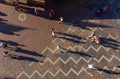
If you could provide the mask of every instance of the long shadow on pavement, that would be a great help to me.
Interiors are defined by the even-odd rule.
[[[87,57],[94,57],[90,55],[80,51],[74,51],[61,47],[60,46],[61,50],[62,48],[61,53],[64,53],[64,50],[66,54],[67,53],[77,54],[84,57],[86,56]]]
[[[34,58],[22,56],[11,56],[12,59],[21,60],[25,60],[33,62],[42,62],[44,61],[39,61],[39,60]]]
[[[15,79],[17,78],[9,77],[0,77],[0,79]]]
[[[8,16],[6,14],[0,11],[0,16]]]
[[[34,56],[45,57],[45,56],[34,51],[31,51],[17,47],[16,48],[14,51],[26,54],[33,55]]]
[[[91,55],[84,53],[80,51],[75,51],[67,50],[67,53],[70,53],[77,54],[84,57],[84,56],[89,57],[93,57]]]
[[[0,42],[2,42],[8,45],[15,46],[21,46],[25,47],[25,45],[20,44],[16,42],[9,40],[0,40]]]
[[[79,28],[90,30],[88,27],[94,27],[107,28],[112,28],[112,26],[105,25],[101,24],[91,23],[93,22],[89,22],[85,21],[87,22],[81,20],[77,20],[71,23],[74,27],[81,27]]]
[[[37,10],[37,14],[38,12],[37,16],[35,13],[34,8],[27,7],[25,6],[21,6],[21,12],[29,14],[36,16],[40,17],[38,16],[43,17],[48,19],[48,14],[47,16],[48,13],[44,11],[42,11],[38,9]]]
[[[80,40],[83,39],[81,36],[74,35],[61,32],[56,32],[54,33],[58,34],[70,37]]]
[[[75,43],[84,43],[86,42],[82,42],[79,40],[72,38],[64,37],[56,36],[54,37],[62,39]]]
[[[101,45],[105,46],[106,47],[110,47],[111,48],[120,50],[120,42],[117,41],[111,38],[100,37]]]
[[[97,67],[95,68],[99,71],[100,71],[104,72],[108,74],[111,74],[120,75],[120,72],[118,72],[110,70],[104,69]]]
[[[1,33],[9,35],[15,35],[19,36],[19,34],[15,34],[14,32],[17,32],[23,30],[28,29],[28,28],[20,26],[18,26],[6,23],[8,21],[6,20],[5,20],[1,18],[0,19],[0,29],[1,27],[0,31]]]
[[[70,34],[59,32],[55,32],[56,34],[60,34],[57,36],[54,37],[62,39],[76,43],[86,43],[79,40],[84,39],[85,41],[85,39],[79,36]],[[60,36],[59,35],[63,35],[65,36]]]

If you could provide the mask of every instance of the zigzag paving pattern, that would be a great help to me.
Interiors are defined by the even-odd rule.
[[[119,66],[120,59],[118,58],[120,57],[119,52],[116,51],[116,48],[115,50],[109,47],[107,47],[100,45],[96,45],[77,43],[73,41],[67,39],[59,38],[55,38],[54,42],[52,43],[50,47],[48,47],[42,52],[46,57],[43,59],[44,63],[35,63],[33,62],[29,64],[29,68],[33,68],[35,70],[31,72],[33,73],[24,70],[24,71],[17,76],[18,79],[29,78],[27,79],[32,79],[36,78],[41,79],[41,78],[50,79],[71,79],[108,79],[119,79],[120,77],[119,73],[120,71],[119,67],[116,66]],[[71,27],[67,29],[68,30],[63,33],[61,33],[57,34],[57,36],[71,39],[76,40],[76,38],[79,42],[80,39],[77,39],[79,36],[83,36],[81,35],[86,33],[83,32],[87,32],[87,34],[89,30],[85,30],[83,31],[77,27],[75,27],[71,26]],[[91,70],[87,69],[87,65],[91,63],[94,63],[96,66],[101,68],[101,70],[99,71],[95,70]],[[61,54],[59,50],[55,47],[59,45],[63,46],[63,48],[65,48],[64,54]],[[117,39],[117,35],[116,37],[112,36],[112,34],[108,33],[110,34],[106,34],[105,38],[111,38],[116,40]],[[94,31],[98,30],[95,26],[95,28],[91,28],[95,30]],[[64,34],[65,35],[60,35],[60,34]],[[84,36],[86,35],[82,35]],[[81,41],[82,43],[82,40]]]
[[[96,8],[94,6],[98,5],[98,7],[105,2],[102,0],[99,2],[101,0],[93,0],[93,1],[90,5],[94,4],[93,8],[88,8],[89,6],[84,9],[80,14],[85,16],[78,17],[73,19],[69,25],[65,25],[65,27],[62,32],[56,32],[56,36],[52,42],[50,46],[46,47],[41,53],[46,57],[42,57],[36,56],[35,55],[35,59],[31,59],[31,61],[27,61],[27,59],[18,63],[18,60],[13,60],[9,58],[3,58],[5,59],[0,61],[4,64],[0,64],[2,68],[0,68],[1,72],[8,71],[8,72],[0,74],[3,75],[13,77],[13,75],[17,79],[120,79],[120,43],[119,36],[116,30],[116,21],[112,19],[98,19],[100,18],[94,16],[93,13]],[[90,35],[91,31],[94,31],[102,37],[105,41],[105,43],[100,45],[93,44],[86,41],[86,36]],[[88,64],[93,64],[97,67],[98,67],[96,70],[92,69],[88,69]],[[104,0],[110,5],[114,4],[115,0]],[[56,47],[60,45],[62,48],[62,53],[61,54],[61,50]],[[14,62],[3,62],[7,60],[11,60]],[[14,59],[17,59],[17,56],[13,56]],[[8,68],[5,70],[1,70],[5,68]],[[29,56],[33,58],[34,56]],[[90,18],[94,18],[95,19],[90,19]],[[17,69],[13,69],[16,68],[17,66]],[[20,57],[23,58],[25,57]],[[16,71],[18,72],[13,72]]]
[[[55,39],[53,40],[51,45],[45,48],[42,52],[45,56],[45,57],[41,60],[45,62],[41,63],[43,62],[32,62],[27,66],[29,69],[30,70],[26,70],[24,69],[17,77],[17,79],[120,79],[120,53],[120,46],[119,37],[117,33],[116,28],[115,21],[113,20],[97,20],[99,19],[93,20],[89,20],[89,16],[87,16],[87,18],[88,20],[82,20],[78,18],[76,18],[72,20],[70,25],[65,25],[65,30],[64,28],[63,32],[57,32],[56,35]],[[102,37],[107,40],[105,45],[97,45],[90,43],[86,42],[85,38],[89,35],[91,31],[94,31]],[[87,68],[87,65],[93,63],[97,68],[98,66],[98,70],[91,70]],[[76,27],[73,25],[72,24],[82,25],[82,23],[88,25],[87,29],[79,28],[81,27]],[[60,53],[62,52],[58,49],[57,48],[58,45],[62,46],[63,50],[61,50],[65,53]],[[87,10],[86,8],[84,11]],[[90,13],[92,12],[87,11]],[[83,19],[86,18],[85,16]],[[113,2],[109,3],[112,4],[112,3]]]

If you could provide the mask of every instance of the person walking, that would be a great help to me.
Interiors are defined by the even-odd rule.
[[[12,3],[15,8],[16,11],[20,11],[21,8],[19,4],[15,1],[12,2]]]
[[[63,23],[64,19],[63,21],[63,17],[60,17],[60,18],[58,23],[60,23],[58,24]]]
[[[56,37],[55,36],[54,28],[51,28],[51,31],[50,29],[52,37]]]
[[[57,48],[60,52],[61,53],[65,53],[64,50],[64,48],[62,46],[58,45]]]
[[[9,51],[5,50],[3,52],[4,57],[7,57],[8,56],[8,52]]]
[[[96,44],[100,44],[100,40],[98,36],[96,35],[95,34],[92,38],[92,41],[96,43]]]
[[[38,15],[38,11],[37,8],[34,8],[34,11],[36,15]]]
[[[51,19],[54,17],[55,13],[54,9],[50,9],[49,16],[50,20]]]
[[[95,64],[88,64],[88,69],[95,70],[99,69],[98,68],[98,67],[95,66]]]
[[[4,48],[8,47],[6,43],[2,43],[1,41],[0,46],[0,47]]]

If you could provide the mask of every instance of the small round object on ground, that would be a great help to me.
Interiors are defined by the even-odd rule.
[[[21,21],[25,21],[27,18],[26,14],[22,13],[18,15],[18,19]]]

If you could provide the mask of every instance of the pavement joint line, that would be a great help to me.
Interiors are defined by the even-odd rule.
[[[34,63],[35,62],[32,62],[29,64],[30,68]]]
[[[52,42],[53,43],[58,40],[61,40],[64,44],[65,40],[59,38],[55,38]]]
[[[93,58],[99,63],[103,60],[101,59],[105,59],[109,62],[110,62],[115,58],[119,61],[120,61],[119,58],[118,58],[114,55],[110,58],[109,59],[107,58],[103,55],[102,56],[100,59]],[[61,59],[57,58],[57,59],[54,63],[51,59],[47,58],[45,61],[45,62],[49,61],[53,64],[57,63],[57,61],[61,60],[62,62],[67,63],[72,59],[73,61],[74,59],[72,57],[68,57],[70,58],[65,62],[60,58]],[[53,74],[51,74],[54,78],[59,72],[60,71],[62,70],[63,71],[65,76],[68,76],[70,72],[68,70],[68,73],[66,73],[61,69],[59,70],[57,70],[59,71],[52,75]],[[77,75],[78,75],[83,71],[81,70],[85,68],[80,69],[80,70],[78,74],[76,74],[78,72],[74,71],[74,73]],[[46,71],[43,73],[45,74],[39,76],[44,77],[46,74],[45,73],[48,73],[48,71]],[[77,60],[77,63],[79,63],[80,60],[79,58],[79,61]],[[115,67],[112,69],[115,70],[117,68]],[[104,67],[104,69],[109,69],[106,67]],[[53,72],[49,71],[50,72],[52,73]],[[101,71],[100,73],[102,73]],[[84,61],[84,58],[83,59]],[[88,63],[89,63],[89,62],[88,61]],[[86,69],[85,70],[86,72]],[[76,61],[75,61],[75,62],[76,62]]]
[[[53,38],[55,39],[51,42],[53,43],[60,38]]]
[[[27,72],[23,71],[23,72],[18,75],[20,76],[17,76],[17,79],[21,76],[24,75],[28,77],[29,78],[31,78],[34,74],[38,74],[39,76],[43,78],[44,77],[49,73],[52,77],[56,77],[59,73],[62,73],[65,77],[68,76],[72,71],[76,76],[77,74],[77,76],[83,72],[85,72],[90,76],[92,77],[94,75],[90,73],[84,68],[82,68],[78,71],[80,72],[76,72],[73,68],[70,68],[68,72],[64,72],[61,68],[59,69],[58,70],[58,71],[54,73],[50,70],[48,68],[42,75],[38,70],[34,70],[34,71],[30,76]]]
[[[98,28],[103,31],[105,31],[100,27]]]

